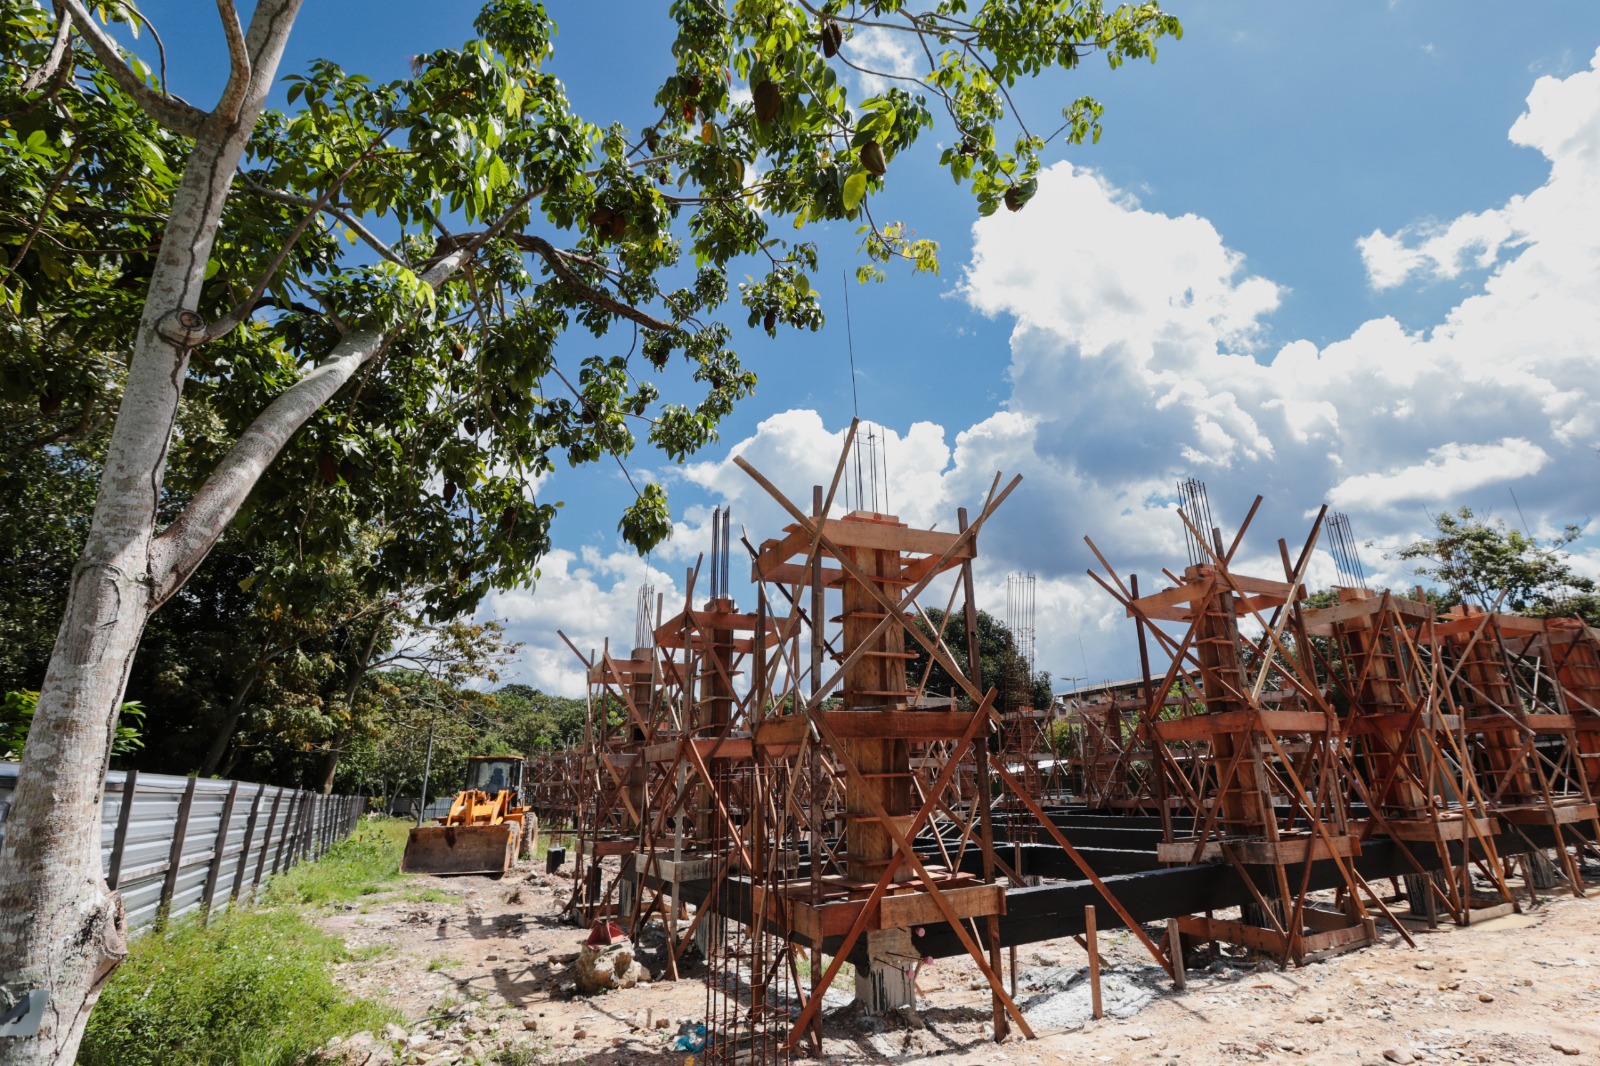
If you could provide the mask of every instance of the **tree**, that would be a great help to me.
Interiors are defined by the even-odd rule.
[[[554,26],[533,0],[490,0],[475,23],[478,39],[417,57],[412,76],[381,85],[322,61],[290,79],[289,113],[264,110],[301,0],[258,0],[246,26],[231,0],[217,0],[230,75],[210,111],[181,100],[79,0],[56,0],[54,16],[27,0],[5,0],[0,113],[6,114],[8,212],[25,220],[2,282],[9,315],[44,338],[105,337],[86,349],[127,353],[97,497],[42,687],[0,854],[0,982],[19,990],[49,987],[50,1002],[38,1034],[7,1046],[12,1062],[70,1061],[99,988],[125,951],[119,902],[100,880],[96,833],[100,781],[131,662],[150,616],[180,591],[237,516],[301,498],[301,554],[347,548],[359,527],[387,523],[373,574],[426,587],[435,618],[469,609],[488,589],[534,578],[555,509],[535,488],[558,458],[574,464],[627,455],[639,420],[652,444],[677,461],[713,439],[719,422],[755,385],[714,314],[732,298],[725,268],[743,256],[763,267],[737,294],[752,326],[817,328],[822,311],[805,272],[817,265],[815,247],[774,237],[772,222],[856,221],[872,264],[899,258],[933,270],[937,249],[869,210],[894,161],[943,111],[954,128],[941,164],[973,191],[980,212],[1026,205],[1046,142],[1099,137],[1100,105],[1085,96],[1064,107],[1058,131],[1038,135],[1010,108],[1009,87],[1047,67],[1072,67],[1096,50],[1112,63],[1155,55],[1156,40],[1180,28],[1152,2],[1106,10],[1100,0],[944,0],[916,10],[899,1],[742,0],[727,10],[695,0],[673,3],[675,68],[654,95],[661,117],[641,132],[589,123],[571,111],[559,82],[544,69]],[[905,35],[927,59],[927,73],[854,102],[839,76],[845,40],[860,27]],[[203,393],[228,429],[228,444],[197,485],[163,491],[171,451],[197,445],[173,434],[186,388]],[[665,493],[650,483],[621,517],[620,533],[642,551],[671,531]],[[562,368],[555,341],[572,328],[604,338],[616,326],[629,342]],[[666,404],[648,374],[664,372],[678,355],[701,398]],[[129,30],[144,25],[134,8],[112,0],[94,11]]]
[[[1577,616],[1592,624],[1600,624],[1600,601],[1594,581],[1575,572],[1564,549],[1583,535],[1578,525],[1568,525],[1561,534],[1544,544],[1497,519],[1492,521],[1476,516],[1470,508],[1462,507],[1457,513],[1443,512],[1434,517],[1435,536],[1416,541],[1398,550],[1398,558],[1418,562],[1414,572],[1443,584],[1445,593],[1438,603],[1443,608],[1469,602],[1483,609],[1494,609],[1498,605],[1513,612],[1538,616],[1561,615]]]
[[[1053,701],[1050,673],[1043,671],[1030,673],[1010,631],[999,619],[980,609],[977,613],[978,641],[983,687],[997,689],[996,707],[1006,712],[1026,705],[1038,709],[1048,708]],[[954,613],[948,616],[941,609],[926,609],[926,621],[919,617],[913,621],[931,640],[938,635],[953,652],[958,663],[965,662],[968,637],[963,619]],[[932,695],[956,695],[964,705],[971,702],[937,662],[929,669],[927,652],[919,644],[912,648],[913,658],[907,661],[907,678],[915,686],[926,676],[925,691]]]

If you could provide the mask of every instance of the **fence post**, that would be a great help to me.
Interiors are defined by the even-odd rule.
[[[318,845],[315,857],[320,858],[326,851],[329,843],[330,821],[330,815],[332,807],[332,797],[324,795],[319,798],[320,807],[318,823]]]
[[[250,810],[234,877],[229,896],[230,902],[236,901],[242,888],[252,851],[254,836],[266,789],[262,786],[258,786]]]
[[[164,922],[173,897],[180,868],[197,779],[192,775],[188,777],[177,815],[165,878],[159,901],[158,912]]]
[[[283,828],[274,857],[271,873],[275,876],[279,873],[283,862],[294,827],[300,799],[299,790],[291,791],[289,807],[285,814],[285,819]]]
[[[284,790],[282,786],[278,786],[273,801],[252,881],[252,899],[261,882],[267,857],[273,852],[272,842],[274,829],[277,823],[277,817]]]
[[[208,867],[205,883],[202,887],[201,904],[202,924],[208,923],[210,911],[213,905],[224,852],[239,787],[239,781],[232,781],[225,799],[213,845],[212,853]]]
[[[302,808],[298,832],[292,849],[293,859],[292,865],[305,859],[309,843],[315,810],[315,795],[309,791],[305,791],[302,803]]]
[[[113,841],[107,883],[110,888],[117,889],[119,881],[126,839],[133,805],[137,790],[138,770],[130,770],[126,772],[123,788],[123,794]]]

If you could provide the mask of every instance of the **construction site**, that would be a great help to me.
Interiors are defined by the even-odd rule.
[[[697,1062],[767,1064],[822,1058],[836,1017],[905,1018],[926,1005],[931,976],[957,963],[985,1038],[1012,1044],[1043,1036],[1021,1005],[1039,944],[1071,947],[1096,1019],[1102,1016],[1102,945],[1113,937],[1149,985],[1182,997],[1192,974],[1240,971],[1289,975],[1346,953],[1404,951],[1442,930],[1461,927],[1451,949],[1471,954],[1477,926],[1513,929],[1556,900],[1581,902],[1600,879],[1600,631],[1573,619],[1432,606],[1421,590],[1370,588],[1347,518],[1324,508],[1287,540],[1263,536],[1259,497],[1234,529],[1216,524],[1203,484],[1181,482],[1176,513],[1188,552],[1155,575],[1126,573],[1089,537],[1096,582],[1124,614],[1140,676],[1037,706],[1026,684],[982,674],[973,573],[984,531],[1005,522],[1005,503],[1021,479],[997,474],[986,495],[927,530],[878,511],[878,492],[847,491],[859,444],[852,424],[830,485],[781,485],[740,457],[734,460],[788,517],[784,527],[735,540],[727,510],[712,520],[713,542],[687,575],[681,604],[641,588],[635,633],[594,650],[570,645],[589,681],[585,743],[529,760],[521,791],[532,832],[560,843],[545,867],[573,945],[630,944],[654,981],[703,989],[703,1010],[673,1048]],[[1030,671],[1035,625],[1031,578],[1013,577],[1003,606],[1014,646]],[[1341,580],[1332,590],[1307,589],[1306,574],[1316,551],[1334,558]],[[734,601],[734,570],[749,576],[753,602]],[[1244,572],[1234,560],[1273,558],[1274,573]]]

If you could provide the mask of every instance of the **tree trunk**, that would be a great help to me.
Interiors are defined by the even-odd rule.
[[[198,772],[200,777],[209,777],[215,774],[233,736],[243,712],[245,702],[267,664],[268,659],[257,659],[244,683],[236,693],[230,704],[229,710]]]
[[[201,127],[176,192],[136,337],[87,542],[72,577],[65,615],[46,674],[19,771],[0,854],[0,982],[12,998],[40,989],[48,994],[38,1031],[32,1036],[3,1038],[3,1057],[10,1066],[64,1066],[74,1060],[91,1010],[106,979],[126,954],[126,925],[121,900],[103,881],[99,848],[103,786],[117,714],[137,646],[149,616],[171,590],[168,569],[157,557],[155,528],[164,468],[190,351],[203,332],[195,310],[219,219],[243,149],[270,86],[300,0],[261,0],[244,43],[250,62],[237,61],[224,103]]]
[[[321,791],[325,795],[331,794],[338,766],[344,747],[355,734],[354,711],[355,696],[370,667],[371,661],[384,625],[384,615],[380,615],[374,624],[368,639],[354,666],[353,673],[344,694],[346,708],[351,717],[350,723],[332,741],[324,762]]]

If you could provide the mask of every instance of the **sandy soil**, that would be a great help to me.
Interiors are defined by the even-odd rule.
[[[1600,895],[1557,897],[1529,910],[1467,928],[1414,929],[1415,951],[1389,929],[1378,946],[1294,970],[1237,958],[1191,974],[1187,992],[1175,993],[1129,933],[1102,933],[1104,1020],[1091,1019],[1084,952],[1071,938],[1018,949],[1019,1000],[1039,1039],[995,1045],[989,1035],[986,992],[970,960],[943,960],[921,968],[918,1010],[885,1019],[860,1018],[847,1006],[830,1011],[824,1062],[843,1064],[1126,1062],[1205,1064],[1262,1061],[1336,1064],[1439,1063],[1600,1063]],[[398,891],[324,918],[325,927],[345,939],[358,959],[342,967],[341,981],[354,993],[392,1001],[409,1019],[407,1026],[358,1041],[347,1062],[444,1065],[474,1063],[686,1063],[672,1040],[704,1016],[706,992],[698,980],[654,981],[593,997],[573,995],[570,964],[585,934],[555,918],[571,887],[565,879],[521,871],[505,878],[415,878]],[[848,1003],[849,978],[827,1002]]]

